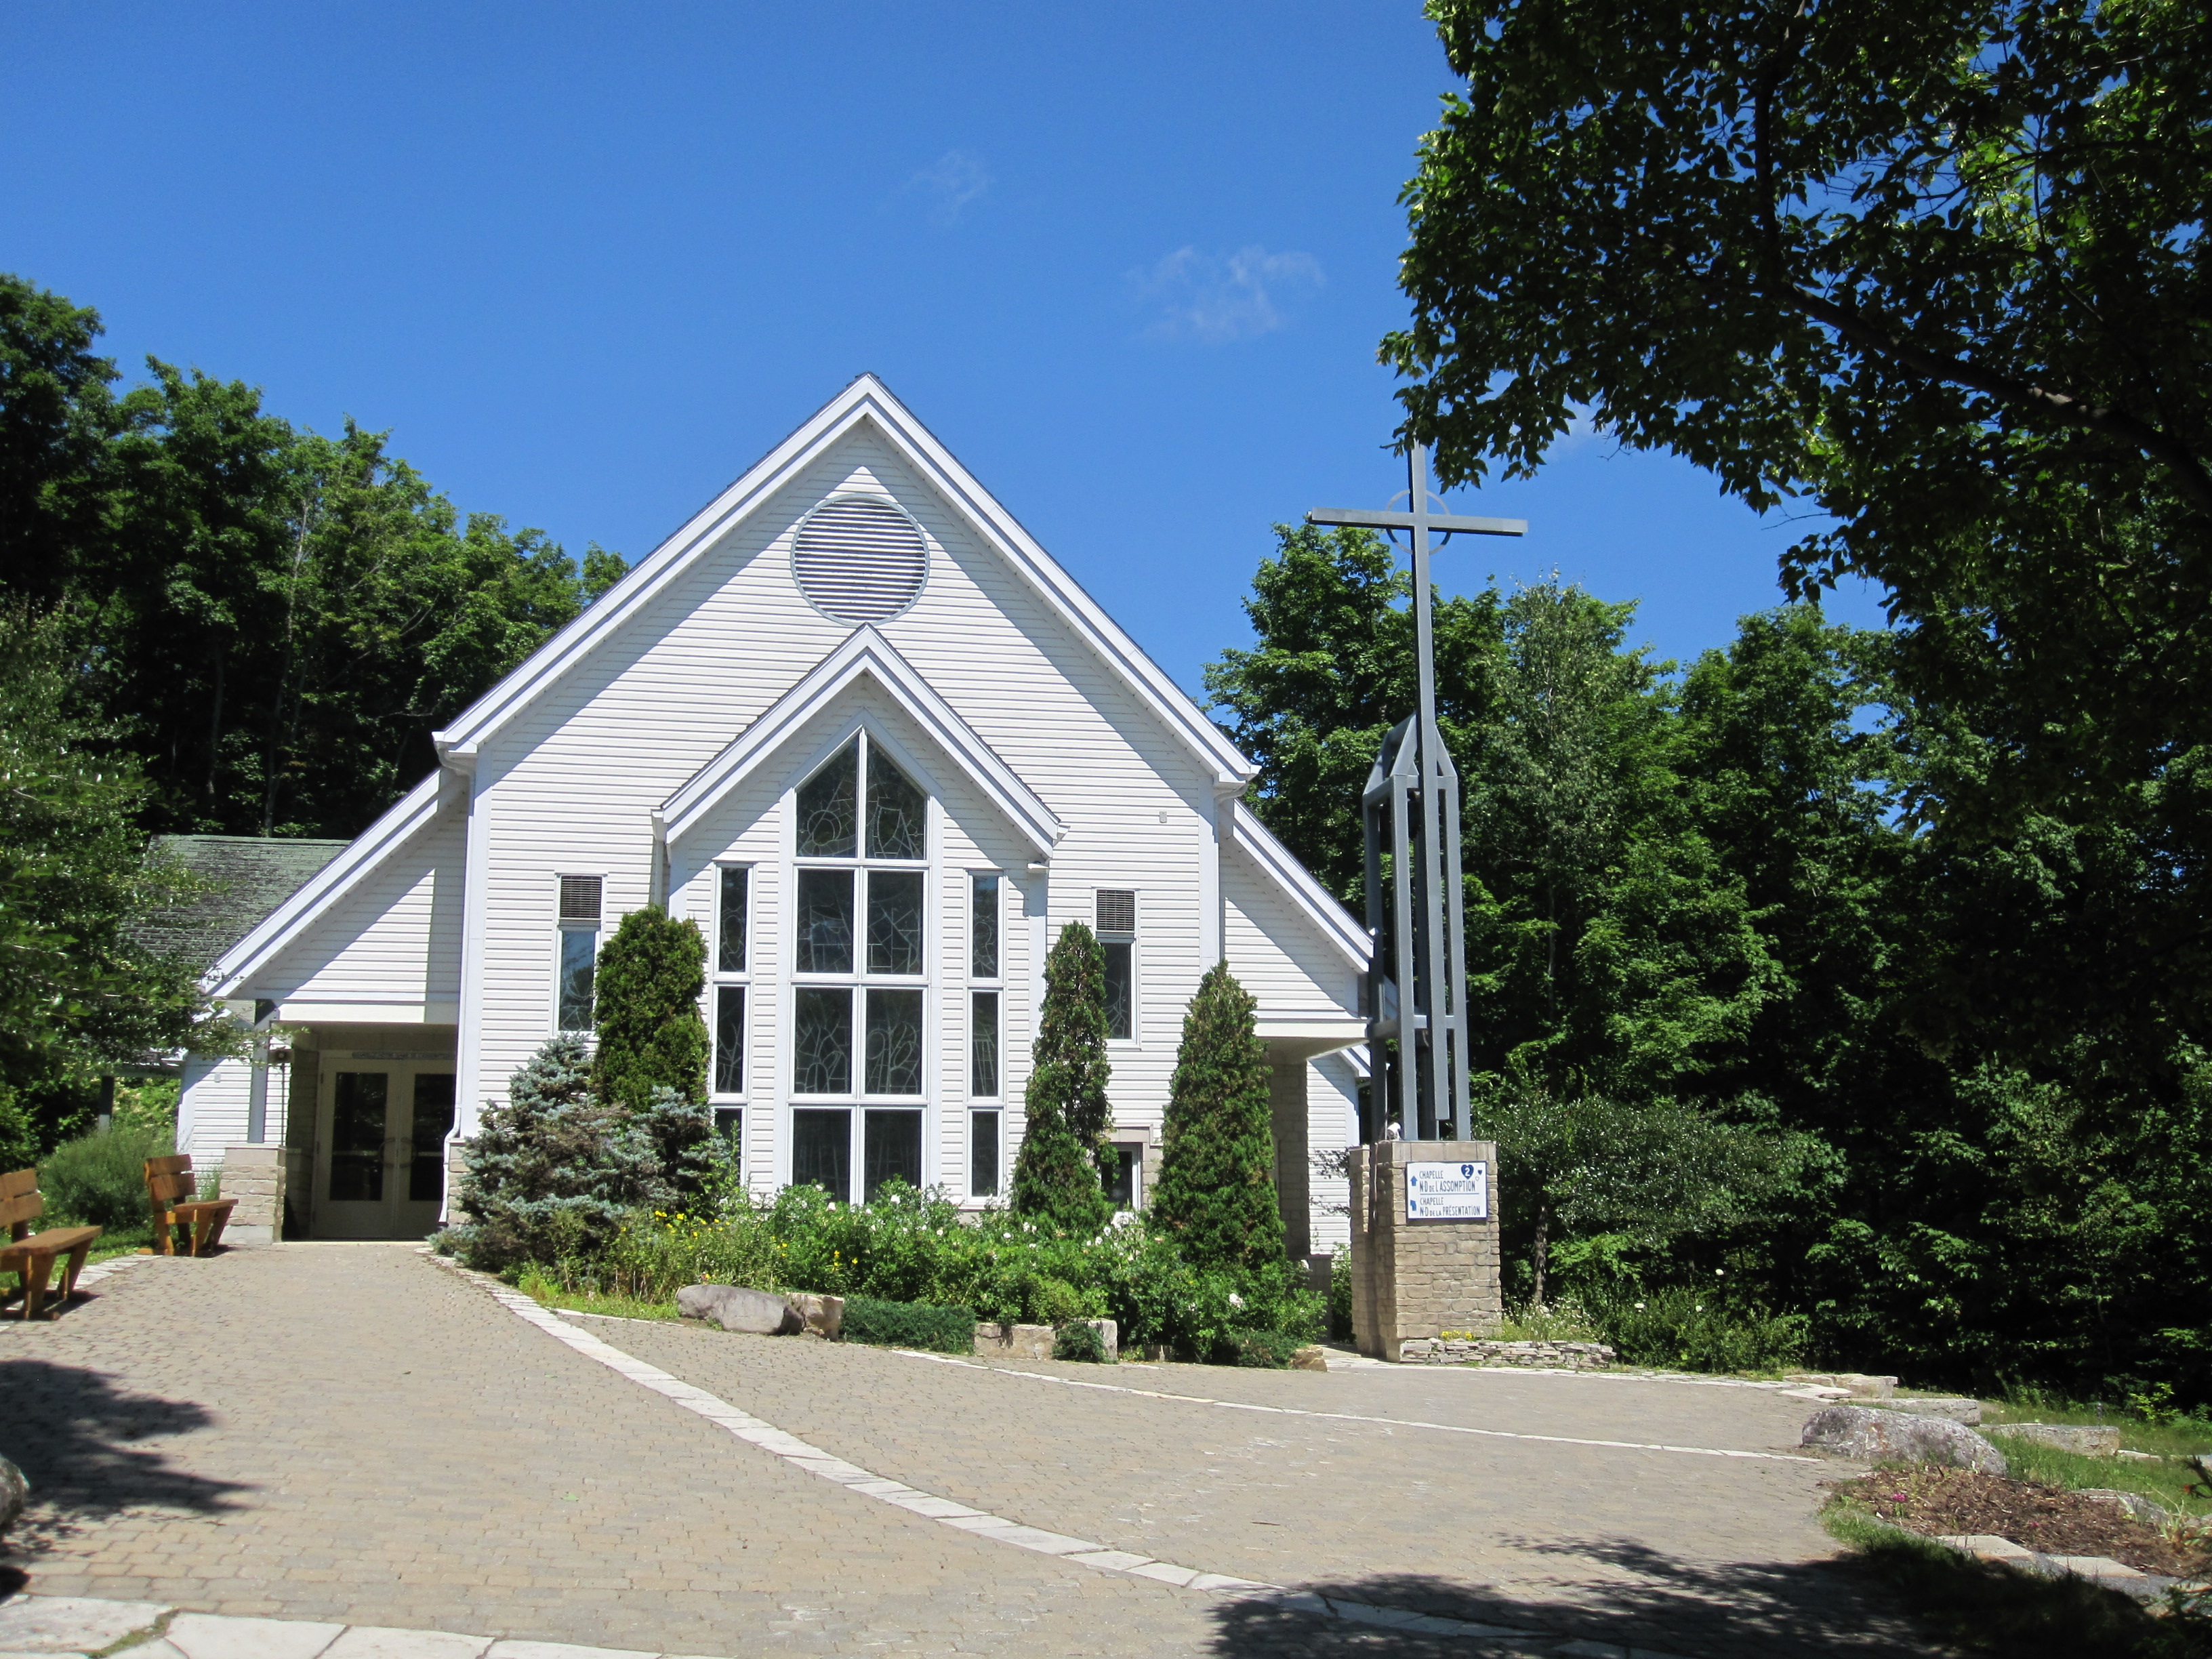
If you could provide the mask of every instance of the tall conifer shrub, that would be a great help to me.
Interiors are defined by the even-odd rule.
[[[672,919],[661,907],[649,906],[627,914],[599,955],[594,988],[597,1046],[592,1068],[592,1090],[601,1100],[636,1115],[649,1110],[656,1088],[670,1088],[688,1102],[705,1102],[709,1041],[700,1007],[706,959],[706,943],[696,922]]]
[[[1106,1090],[1111,1070],[1106,1056],[1107,1025],[1103,952],[1091,931],[1079,921],[1066,926],[1045,963],[1046,989],[1033,1050],[1033,1067],[1025,1094],[1026,1123],[1010,1192],[1013,1211],[1072,1232],[1088,1234],[1103,1226],[1111,1215],[1097,1163],[1112,1122]]]
[[[1186,1258],[1197,1267],[1249,1271],[1280,1267],[1286,1248],[1275,1187],[1267,1066],[1255,1029],[1256,1000],[1232,976],[1224,962],[1207,971],[1187,1012],[1164,1129],[1163,1164],[1149,1213],[1152,1224],[1175,1236]]]

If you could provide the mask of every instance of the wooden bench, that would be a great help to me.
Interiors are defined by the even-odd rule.
[[[208,1255],[218,1243],[237,1200],[196,1200],[196,1184],[190,1154],[176,1154],[145,1160],[144,1173],[151,1208],[155,1254],[174,1255],[173,1229],[181,1224],[190,1229],[189,1255],[198,1257]]]
[[[33,1234],[30,1224],[42,1214],[45,1200],[37,1189],[34,1169],[0,1174],[0,1224],[8,1230],[9,1242],[0,1245],[0,1272],[12,1272],[18,1277],[23,1297],[22,1319],[36,1318],[45,1301],[52,1268],[58,1258],[68,1257],[58,1301],[65,1302],[72,1297],[89,1248],[104,1231],[99,1225],[58,1228]]]

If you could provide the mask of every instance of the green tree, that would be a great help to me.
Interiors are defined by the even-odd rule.
[[[596,1045],[592,1085],[601,1097],[629,1111],[642,1111],[656,1087],[670,1087],[688,1100],[705,1100],[709,1042],[700,1007],[707,954],[703,936],[694,921],[673,919],[658,904],[628,912],[599,953],[593,987]]]
[[[1276,1188],[1268,1068],[1255,1029],[1256,1000],[1220,962],[1206,971],[1186,1013],[1164,1123],[1162,1168],[1148,1213],[1152,1224],[1173,1236],[1185,1257],[1195,1266],[1244,1273],[1277,1266],[1285,1260],[1285,1241]]]
[[[1110,1218],[1110,1205],[1102,1185],[1100,1163],[1111,1126],[1103,951],[1091,930],[1079,921],[1067,923],[1045,960],[1045,990],[1024,1098],[1025,1121],[1010,1191],[1012,1209],[1075,1235],[1093,1233]]]
[[[139,925],[193,889],[184,875],[149,860],[147,838],[135,823],[146,787],[129,762],[101,757],[96,733],[64,712],[69,676],[59,624],[33,617],[21,603],[0,603],[0,1162],[18,1168],[88,1121],[90,1090],[100,1075],[186,1045],[216,1054],[236,1048],[229,1022],[198,989],[197,963],[166,955],[146,942]]]

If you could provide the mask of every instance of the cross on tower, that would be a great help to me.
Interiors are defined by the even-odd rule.
[[[1383,1139],[1394,1109],[1406,1139],[1434,1140],[1448,1124],[1455,1139],[1468,1138],[1468,1075],[1458,777],[1437,721],[1430,561],[1431,534],[1525,535],[1526,520],[1449,515],[1429,489],[1427,449],[1414,443],[1408,447],[1408,510],[1313,509],[1304,516],[1310,525],[1409,532],[1418,676],[1418,708],[1387,735],[1364,793],[1366,910],[1371,947],[1365,988],[1371,1103],[1362,1121],[1362,1140]]]

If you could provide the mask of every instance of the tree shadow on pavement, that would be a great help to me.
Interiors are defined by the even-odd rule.
[[[1385,1656],[1392,1659],[1479,1659],[1480,1655],[1547,1653],[1574,1639],[1689,1659],[1721,1659],[1782,1653],[1832,1654],[1855,1659],[1903,1659],[1932,1651],[1890,1592],[1844,1563],[1720,1563],[1685,1561],[1645,1546],[1617,1540],[1525,1544],[1529,1552],[1606,1564],[1614,1573],[1584,1576],[1562,1561],[1560,1596],[1540,1601],[1423,1574],[1376,1574],[1296,1586],[1330,1600],[1461,1621],[1488,1630],[1453,1632],[1396,1627],[1366,1617],[1327,1618],[1279,1595],[1223,1601],[1213,1613],[1217,1628],[1208,1650],[1226,1659],[1283,1656]]]
[[[251,1489],[242,1484],[202,1477],[176,1464],[160,1442],[213,1425],[213,1415],[198,1403],[125,1391],[102,1372],[36,1358],[9,1358],[5,1364],[4,1414],[0,1414],[0,1452],[21,1468],[30,1485],[30,1507],[0,1544],[0,1554],[21,1559],[131,1510],[155,1509],[215,1514],[234,1507],[234,1495]]]

